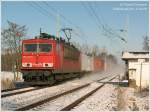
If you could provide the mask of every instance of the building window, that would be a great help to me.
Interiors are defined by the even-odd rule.
[[[145,62],[149,62],[149,58],[147,58],[146,57]]]

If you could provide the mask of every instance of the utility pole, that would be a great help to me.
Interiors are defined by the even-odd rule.
[[[128,49],[128,39],[129,27],[129,14],[128,16],[127,14],[126,19],[124,30],[124,34],[126,42],[125,45],[126,43],[125,48],[126,52]]]
[[[56,36],[59,37],[60,35],[59,36],[60,26],[60,16],[58,12],[57,17],[56,30]]]
[[[40,27],[40,37],[42,32],[41,30],[42,30]]]

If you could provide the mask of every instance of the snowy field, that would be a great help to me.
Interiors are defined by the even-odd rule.
[[[4,98],[2,98],[1,103],[2,110],[13,110],[24,105],[26,105],[30,103],[36,102],[42,99],[44,99],[54,95],[59,94],[67,90],[72,89],[75,87],[75,88],[81,85],[86,83],[91,82],[94,80],[100,79],[100,78],[108,75],[108,73],[93,73],[95,74],[90,74],[79,79],[80,78],[73,79],[75,80],[68,81],[62,84],[58,85],[43,89],[33,91],[21,94],[8,97]]]
[[[12,72],[1,72],[1,80],[5,80],[9,79],[10,80],[14,80],[14,73]],[[23,80],[22,77],[22,75],[19,71],[18,78],[19,80]],[[15,74],[17,74],[16,72]]]
[[[88,112],[94,111],[98,111],[96,112],[103,111],[115,111],[117,108],[117,100],[116,102],[117,95],[117,91],[115,91],[115,86],[107,84],[108,85],[106,85],[101,89],[99,90],[91,96],[82,102],[81,103],[81,104],[74,108],[72,111],[83,111],[85,112],[90,111]]]
[[[14,79],[14,73],[12,72],[1,72],[1,90],[8,89],[15,88]],[[23,81],[22,76],[22,75],[20,72],[18,75],[18,81]]]
[[[86,112],[97,111],[95,112],[104,111],[148,111],[149,109],[149,105],[148,101],[149,97],[149,92],[147,91],[145,91],[141,93],[136,93],[134,89],[135,88],[125,87],[121,87],[117,85],[110,84],[106,84],[103,88],[99,90],[94,94],[90,97],[85,100],[79,105],[70,111],[82,111]]]
[[[127,88],[123,87],[120,89],[121,95],[120,99],[122,103],[120,106],[120,110],[123,111],[148,111],[149,109],[149,91],[147,90],[141,92],[141,93],[136,91],[134,88],[126,87]]]
[[[106,84],[103,88],[99,90],[91,96],[79,104],[78,106],[71,110],[72,111],[122,111],[148,111],[149,108],[148,103],[148,91],[142,92],[141,94],[134,92],[136,91],[132,88],[126,87],[121,87],[117,85],[110,84]],[[4,98],[1,99],[1,106],[2,110],[14,110],[21,107],[47,98],[54,95],[59,94],[67,90],[78,87],[78,86],[89,82],[93,82],[93,81],[105,76],[111,75],[122,74],[122,72],[118,71],[113,72],[113,73],[110,71],[108,72],[94,73],[83,76],[85,77],[78,78],[72,79],[74,80],[67,81],[59,85],[57,85],[47,88],[39,90],[37,90],[25,93]],[[63,105],[61,104],[67,104],[77,98],[81,96],[79,95],[84,95],[88,90],[94,88],[92,87],[97,86],[97,84],[92,84],[91,87],[81,90],[78,94],[74,94],[74,93],[69,96],[63,97],[56,101],[49,102],[36,108],[30,110],[47,111],[54,111],[59,110]],[[115,79],[116,82],[119,79]]]

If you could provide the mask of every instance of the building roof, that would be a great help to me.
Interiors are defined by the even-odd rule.
[[[129,51],[131,52],[123,52],[122,54],[122,58],[123,60],[136,59],[145,59],[149,58],[149,52],[143,52],[145,51],[139,52],[133,52]]]

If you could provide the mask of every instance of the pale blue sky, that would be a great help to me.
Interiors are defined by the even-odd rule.
[[[34,3],[28,2],[14,2],[16,1],[10,2],[2,2],[2,29],[6,28],[7,26],[7,20],[14,22],[20,25],[26,25],[28,29],[28,33],[26,37],[31,38],[39,34],[39,30],[41,27],[43,31],[52,34],[56,35],[56,20],[55,16],[58,15],[49,7],[52,7],[56,9],[68,19],[66,20],[72,21],[73,25],[66,22],[61,16],[60,19],[62,24],[62,21],[64,25],[61,24],[61,28],[65,26],[66,27],[70,27],[74,29],[78,32],[75,26],[77,26],[86,34],[79,37],[78,37],[74,35],[73,34],[72,41],[76,41],[82,44],[86,42],[91,46],[96,44],[100,47],[101,47],[105,46],[109,52],[113,53],[118,55],[123,50],[125,45],[120,39],[116,37],[112,37],[111,39],[103,35],[103,31],[102,28],[98,30],[98,27],[96,23],[96,19],[90,15],[88,11],[93,11],[91,10],[87,10],[84,6],[88,6],[88,4],[91,4],[99,17],[102,24],[107,24],[117,32],[120,33],[120,32],[116,30],[124,28],[126,26],[127,26],[129,31],[128,38],[128,42],[127,46],[128,50],[136,50],[138,51],[142,49],[142,36],[148,34],[148,2],[111,2],[104,2],[100,1],[96,2],[88,2],[90,3],[84,2],[85,3],[77,2],[53,2],[47,1],[46,3],[42,2],[37,2],[35,3],[39,5],[38,6]],[[134,10],[137,8],[141,8],[141,10],[140,11]],[[123,8],[123,10],[116,10],[116,8]],[[125,8],[135,8],[129,10],[125,10]],[[42,14],[38,11],[44,9],[44,10]],[[129,24],[127,25],[127,15],[128,17]],[[38,7],[40,4],[40,8]],[[61,35],[63,36],[62,32]],[[52,15],[49,14],[52,13]],[[48,5],[45,4],[47,3]],[[82,37],[83,39],[80,38]]]

